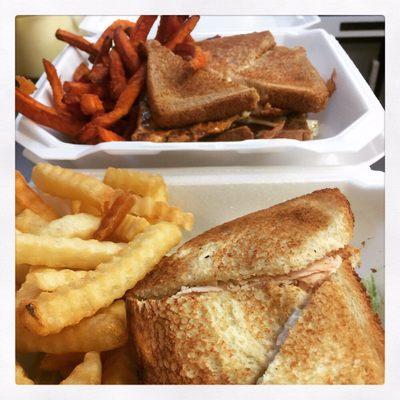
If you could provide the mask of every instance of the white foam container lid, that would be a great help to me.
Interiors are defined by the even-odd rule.
[[[193,231],[184,234],[183,242],[217,225],[249,213],[319,189],[338,187],[349,200],[355,217],[355,233],[351,244],[361,249],[362,265],[356,271],[361,278],[369,278],[373,275],[381,302],[379,309],[380,318],[384,319],[384,173],[363,168],[346,168],[336,167],[311,169],[298,167],[218,167],[214,168],[196,168],[148,169],[149,172],[162,174],[168,186],[170,195],[170,203],[194,214],[195,222]],[[102,179],[104,170],[81,170]]]
[[[16,124],[16,140],[27,149],[24,155],[32,161],[45,160],[69,160],[74,167],[105,167],[111,164],[122,166],[132,166],[139,165],[143,167],[160,166],[255,164],[253,165],[348,165],[371,164],[383,156],[384,150],[384,110],[370,88],[354,64],[333,36],[320,29],[311,30],[279,31],[274,33],[278,44],[289,46],[304,46],[311,62],[318,70],[324,79],[328,79],[335,68],[337,75],[337,89],[330,100],[326,111],[309,116],[318,120],[320,125],[319,136],[313,141],[300,141],[285,139],[261,140],[249,140],[238,142],[168,143],[134,142],[111,142],[94,145],[82,145],[63,142],[66,138],[55,132],[36,124],[24,117],[18,116]],[[75,67],[87,57],[83,53],[71,47],[67,46],[54,62],[62,80],[70,80]],[[47,104],[51,103],[51,90],[47,81],[43,75],[38,82],[38,89],[34,95],[36,99]],[[205,35],[198,38],[203,38],[210,35]]]
[[[196,33],[209,36],[215,35],[216,26],[220,35],[231,35],[240,32],[248,32],[250,27],[254,31],[269,29],[274,31],[281,30],[299,30],[309,28],[317,24],[322,20],[318,16],[284,15],[280,16],[202,16],[199,22],[196,26]],[[80,32],[85,35],[95,35],[104,31],[111,23],[117,19],[127,19],[135,22],[139,16],[108,16],[86,16],[79,25]],[[150,32],[150,36],[154,36],[157,28],[156,22]]]

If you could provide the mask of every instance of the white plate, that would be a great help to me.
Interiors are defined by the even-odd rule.
[[[30,151],[26,154],[44,160],[81,160],[81,166],[107,166],[106,160],[120,166],[125,166],[134,162],[133,156],[163,155],[166,164],[178,165],[183,160],[189,165],[232,164],[232,157],[240,159],[233,162],[264,164],[341,165],[370,164],[382,157],[384,150],[383,134],[384,126],[384,112],[379,102],[353,63],[337,41],[323,30],[311,30],[307,31],[275,33],[277,43],[289,46],[305,46],[309,59],[325,79],[329,78],[333,68],[337,73],[337,90],[333,95],[325,111],[316,115],[320,125],[319,135],[316,140],[303,142],[289,139],[259,140],[250,140],[238,142],[177,143],[125,142],[111,142],[94,145],[81,145],[63,142],[64,137],[21,116],[17,117],[16,140]],[[79,63],[86,58],[84,54],[68,46],[55,61],[56,66],[62,80],[70,80],[74,70]],[[49,105],[51,99],[49,83],[42,77],[39,82],[34,98]],[[145,165],[150,165],[158,160],[159,156],[148,158]]]
[[[149,171],[162,174],[168,185],[171,203],[195,214],[195,225],[193,231],[184,235],[185,241],[217,225],[249,213],[319,189],[337,187],[343,192],[350,202],[355,218],[355,234],[351,244],[361,249],[362,263],[361,268],[356,271],[362,278],[369,278],[373,274],[379,296],[382,301],[379,310],[382,321],[384,320],[384,233],[384,173],[362,168],[347,169],[341,168],[316,169],[312,171],[306,168],[246,167],[227,168],[201,168],[173,169],[149,169]],[[105,170],[84,170],[83,172],[102,178]]]

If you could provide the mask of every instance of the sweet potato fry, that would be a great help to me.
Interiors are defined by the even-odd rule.
[[[81,96],[80,105],[82,111],[84,115],[97,115],[103,113],[104,113],[104,107],[102,102],[98,96],[94,94],[84,94]]]
[[[189,43],[189,44],[186,45],[193,46],[193,55],[191,61],[190,59],[190,64],[194,70],[198,70],[199,69],[204,68],[207,62],[208,54],[207,52],[203,52],[201,48],[198,46]]]
[[[79,132],[83,125],[81,121],[58,114],[55,109],[44,105],[32,98],[24,94],[16,87],[16,111],[21,113],[26,117],[37,123],[48,127],[54,129],[71,137],[75,137]]]
[[[95,125],[106,128],[111,126],[117,121],[128,113],[139,95],[143,87],[145,81],[146,69],[146,65],[142,64],[137,71],[132,77],[129,81],[126,87],[119,97],[114,109],[110,112],[97,117],[91,121],[90,125]]]
[[[17,83],[18,81],[19,88],[23,93],[29,95],[36,91],[36,89],[37,89],[35,85],[31,80],[26,78],[22,76],[17,75],[16,78]]]
[[[126,141],[123,137],[112,131],[101,127],[97,127],[97,137],[100,143],[101,142],[121,141]]]
[[[170,50],[174,50],[177,44],[182,43],[183,43],[188,36],[193,30],[198,22],[200,18],[200,16],[196,15],[194,15],[190,17],[180,26],[179,30],[174,33],[168,40],[164,45]]]
[[[135,27],[132,31],[130,36],[130,40],[132,44],[134,49],[136,50],[139,43],[145,42],[150,31],[152,27],[158,16],[156,15],[141,15],[138,19]]]
[[[123,30],[127,30],[129,28],[133,28],[137,25],[133,22],[128,20],[123,20],[119,19],[115,21],[109,26],[108,26],[94,45],[95,49],[100,50],[102,46],[104,41],[109,37],[112,38],[114,34],[114,31],[120,26]],[[88,61],[94,62],[95,59],[91,56]]]
[[[87,63],[82,62],[76,69],[74,72],[73,77],[73,81],[78,82],[87,82],[88,78],[87,77],[90,71],[89,67],[85,64]]]
[[[159,41],[160,43],[164,44],[174,33],[178,31],[184,21],[180,21],[179,17],[175,15],[164,15],[161,16],[159,25],[155,39]]]
[[[109,56],[110,60],[110,65],[109,69],[110,77],[110,87],[111,97],[116,100],[118,99],[122,92],[126,88],[127,81],[123,64],[120,56],[117,50],[112,49]]]
[[[127,214],[128,214],[134,203],[134,199],[123,191],[118,189],[118,194],[109,210],[105,213],[101,220],[99,228],[94,232],[93,238],[102,241],[108,239],[114,232],[124,219]]]
[[[54,105],[55,109],[60,113],[70,116],[70,112],[68,110],[67,106],[63,102],[63,97],[64,93],[61,81],[57,73],[57,71],[53,64],[49,61],[43,58],[43,65],[50,85],[52,90]]]
[[[77,94],[69,93],[65,93],[63,96],[63,102],[67,105],[80,105],[80,100],[81,96]]]
[[[66,81],[63,85],[64,92],[73,94],[80,95],[87,93],[94,94],[98,95],[101,99],[107,97],[107,91],[104,85],[92,83],[80,82],[70,82]]]
[[[139,56],[137,52],[133,47],[131,43],[129,38],[122,28],[118,27],[114,33],[114,39],[115,45],[122,59],[125,66],[131,73],[135,73],[139,67],[141,61]]]
[[[69,44],[72,46],[77,48],[93,56],[97,56],[98,51],[93,44],[86,40],[83,36],[79,35],[66,31],[62,29],[58,29],[55,34],[56,38]]]
[[[99,83],[104,81],[108,78],[109,72],[109,68],[106,64],[102,63],[98,63],[94,65],[92,69],[88,75],[88,79],[93,83]]]
[[[15,186],[16,202],[23,206],[24,209],[29,209],[47,221],[51,221],[55,219],[59,218],[58,214],[48,205],[44,202],[40,196],[28,185],[25,179],[19,171],[16,171],[15,178]]]

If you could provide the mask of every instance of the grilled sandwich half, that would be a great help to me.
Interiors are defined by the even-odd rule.
[[[383,330],[371,310],[368,298],[362,285],[353,271],[359,260],[359,251],[349,246],[353,232],[354,218],[347,200],[338,189],[324,189],[245,216],[216,227],[187,242],[174,254],[163,259],[157,267],[127,295],[127,304],[130,315],[130,328],[140,367],[142,381],[146,383],[202,384],[309,383],[383,383]]]

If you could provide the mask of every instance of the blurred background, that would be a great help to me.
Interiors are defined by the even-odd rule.
[[[324,29],[338,40],[360,71],[380,101],[385,108],[385,24],[383,16],[326,16],[320,15],[320,23],[311,27]],[[54,33],[59,27],[82,35],[79,26],[85,16],[24,16],[16,16],[16,74],[27,76],[34,81],[38,79],[43,72],[42,58],[53,60],[66,45],[55,38]],[[29,176],[33,164],[22,157],[22,147],[16,143],[16,159],[17,167]],[[385,167],[385,160],[383,158],[372,166],[372,169],[384,171]]]

